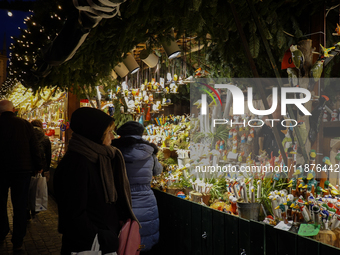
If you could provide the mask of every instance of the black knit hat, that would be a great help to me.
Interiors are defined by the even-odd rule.
[[[132,135],[137,135],[142,136],[144,132],[144,126],[138,122],[134,121],[129,121],[124,124],[117,130],[117,134],[121,136]]]
[[[102,138],[105,131],[112,123],[114,119],[105,113],[98,109],[87,107],[82,107],[73,112],[70,123],[70,127],[72,131],[89,139],[99,144],[102,144]]]

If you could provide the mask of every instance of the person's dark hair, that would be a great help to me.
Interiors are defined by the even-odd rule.
[[[130,137],[134,135],[141,136],[143,135],[145,129],[143,125],[138,122],[134,121],[128,121],[120,127],[118,128],[117,133],[117,134],[121,136],[119,139],[116,139],[112,141],[112,146],[119,148],[117,149],[122,148],[133,146],[135,144],[146,144],[150,146],[154,149],[154,154],[157,154],[158,150],[158,148],[156,145],[145,140],[140,137],[141,138]]]
[[[103,141],[102,139],[105,132],[109,126],[113,125],[114,119],[99,109],[87,107],[83,107],[74,111],[71,117],[70,123],[70,127],[72,131],[89,139],[101,145]]]
[[[134,121],[128,121],[118,128],[117,133],[118,135],[122,136],[137,135],[142,136],[144,132],[145,129],[143,125],[138,122]]]
[[[139,140],[138,138],[122,136],[122,137],[113,140],[111,144],[113,146],[119,148],[117,149],[126,148],[132,146],[136,144],[146,144],[152,147],[154,150],[153,154],[157,154],[159,150],[157,146],[153,143],[151,143],[141,138]]]
[[[33,120],[32,119],[31,123],[33,126],[42,128],[43,130],[43,125],[42,121],[41,121],[37,119]]]

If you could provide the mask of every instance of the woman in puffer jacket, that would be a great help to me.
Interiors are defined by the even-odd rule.
[[[158,149],[156,145],[148,142],[142,138],[144,130],[144,125],[134,121],[129,121],[121,126],[117,131],[117,133],[121,138],[113,140],[112,145],[120,149],[124,157],[128,177],[130,184],[132,200],[132,209],[137,218],[142,226],[140,230],[141,240],[141,244],[146,246],[142,251],[142,252],[150,250],[159,240],[159,222],[157,202],[150,184],[153,176],[160,174],[162,171],[162,166],[158,161],[156,156]]]

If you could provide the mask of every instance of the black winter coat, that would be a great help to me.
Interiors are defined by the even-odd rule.
[[[103,254],[110,252],[116,251],[118,247],[118,236],[120,228],[119,224],[119,220],[123,218],[119,216],[127,215],[127,213],[122,212],[119,206],[119,196],[117,203],[109,204],[105,202],[104,192],[99,171],[99,163],[92,163],[84,156],[76,152],[71,151],[67,151],[57,168],[54,177],[54,189],[58,205],[59,219],[59,224],[58,228],[59,232],[63,234],[63,241],[62,254],[68,254],[81,251],[90,250],[95,236],[98,232],[98,238]]]
[[[42,159],[43,169],[44,172],[49,171],[50,166],[51,162],[51,143],[49,139],[45,134],[43,130],[39,127],[34,127],[34,131],[36,136],[39,143],[39,146]]]
[[[276,141],[272,128],[264,124],[261,129],[259,135],[260,137],[264,137],[263,146],[263,148],[267,153],[269,157],[271,156],[271,152],[273,152],[273,156],[277,157],[278,155],[279,157],[279,147]],[[275,126],[278,128],[279,134],[281,141],[281,143],[285,136],[285,134],[280,131],[285,130],[285,128],[280,124],[279,124]]]
[[[33,171],[38,171],[42,169],[42,165],[38,142],[33,130],[33,126],[27,121],[21,118],[15,116],[13,112],[7,111],[0,114],[0,173],[29,173]]]

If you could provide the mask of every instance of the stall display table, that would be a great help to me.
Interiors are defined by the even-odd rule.
[[[155,189],[153,189],[158,203],[160,223],[160,247],[162,247],[161,254],[167,255],[180,254],[186,255],[193,254],[207,254],[211,255],[228,254],[236,255],[237,254],[258,255],[265,254],[276,255],[317,255],[340,254],[340,249],[335,248],[316,241],[310,238],[303,237],[293,233],[277,229],[270,225],[255,221],[247,220],[195,203]]]

